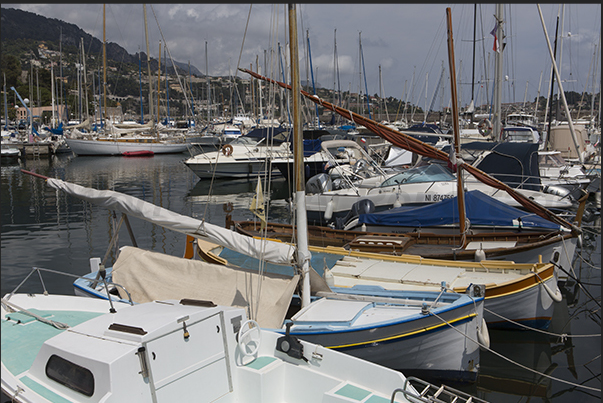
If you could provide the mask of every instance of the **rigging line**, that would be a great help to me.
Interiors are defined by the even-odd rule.
[[[538,375],[563,383],[568,384],[575,387],[594,391],[601,392],[601,389],[586,386],[568,381],[558,378],[552,376],[538,371],[515,361],[503,355],[480,343],[469,336],[462,332],[444,319],[435,313],[429,311],[429,314],[434,316],[465,337],[471,341],[475,343],[483,349],[490,352],[499,357],[513,364]]]
[[[597,334],[583,334],[579,335],[567,334],[558,334],[550,332],[544,330],[531,327],[502,316],[484,307],[484,311],[496,316],[517,326],[525,328],[525,329],[544,334],[550,336],[558,337],[563,341],[569,338],[578,338],[597,337],[601,337],[601,333]]]
[[[597,300],[582,284],[582,283],[577,277],[573,276],[567,271],[562,267],[554,263],[553,262],[554,265],[565,273],[576,282],[579,286],[584,292],[584,293],[588,295],[592,301],[596,303],[599,307],[601,307],[601,303],[597,301]]]

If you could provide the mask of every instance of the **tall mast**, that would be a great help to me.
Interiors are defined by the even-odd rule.
[[[106,17],[105,9],[107,5],[103,4],[103,104],[104,108],[103,109],[104,114],[100,116],[102,120],[101,125],[102,128],[104,126],[104,122],[106,118],[107,112],[107,97],[106,90],[107,78],[106,73],[107,69],[106,56],[106,27],[105,22],[106,20],[105,15]]]
[[[207,108],[208,106],[207,113],[208,125],[212,124],[211,123],[211,98],[210,81],[208,69],[208,52],[207,41],[205,41],[205,45],[206,77],[207,102]]]
[[[164,59],[166,60],[165,67],[165,77],[166,97],[167,113],[167,117],[166,121],[168,126],[170,123],[170,119],[169,98],[169,83],[168,66],[166,54],[167,44],[164,48]]]
[[[89,116],[89,110],[87,92],[87,78],[85,58],[84,45],[83,38],[81,38],[82,56],[83,87],[84,87],[85,112],[86,120]]]
[[[446,8],[448,32],[448,43],[449,63],[451,86],[452,110],[452,114],[453,134],[455,154],[460,156],[461,151],[460,138],[459,118],[457,100],[457,87],[455,69],[454,47],[452,30],[451,9]],[[459,212],[459,226],[461,237],[461,250],[466,246],[466,224],[463,181],[463,173],[462,162],[456,167],[457,173],[457,200]],[[456,156],[452,164],[456,164]]]
[[[310,304],[310,288],[309,261],[311,256],[308,248],[307,229],[307,220],[305,204],[305,186],[304,182],[302,130],[301,119],[301,94],[300,89],[298,45],[297,34],[296,8],[295,4],[289,4],[289,26],[291,61],[291,77],[292,87],[293,109],[294,165],[296,192],[295,198],[296,202],[296,209],[298,238],[297,261],[301,267],[302,273],[302,309]]]
[[[157,94],[158,92],[157,101],[157,120],[159,123],[160,117],[160,110],[159,112],[160,106],[160,89],[161,69],[161,41],[159,41],[158,65],[158,81]]]
[[[503,20],[502,16],[503,14],[503,5],[499,3],[496,6],[496,12],[495,16],[496,20],[496,35],[495,46],[497,47],[495,55],[495,91],[493,111],[494,111],[493,118],[493,135],[495,140],[499,142],[502,128],[502,89],[503,51],[502,42],[503,44],[503,32],[502,28]]]
[[[52,119],[51,126],[53,129],[56,128],[56,123],[55,104],[55,89],[54,76],[54,72],[53,65],[55,63],[51,61],[51,99],[52,115]],[[5,112],[6,118],[7,119],[9,118]],[[6,107],[6,98],[5,99],[5,109]],[[5,75],[4,78],[5,80]],[[5,96],[6,97],[6,93]]]
[[[7,74],[3,73],[4,77],[4,85],[3,89],[4,97],[4,107],[5,121],[5,125],[4,129],[7,130],[8,130],[8,112],[7,101],[6,82],[6,75]]]
[[[570,131],[579,160],[582,165],[585,162],[579,146],[571,116],[570,112],[564,92],[559,73],[555,60],[544,21],[539,3],[537,5],[546,40],[550,56],[552,61],[554,71],[558,82],[559,92],[561,96],[568,121]]]
[[[470,107],[471,113],[471,122],[473,121],[474,107],[474,98],[475,76],[475,58],[476,36],[476,24],[477,4],[474,4],[474,10],[473,33],[473,48],[472,71],[472,75],[471,98]]]
[[[147,24],[146,4],[143,4],[144,20],[145,34],[146,42],[147,64],[147,68],[149,84],[149,107],[150,121],[154,127],[153,104],[154,106],[153,97],[152,80],[150,64],[149,43]]]

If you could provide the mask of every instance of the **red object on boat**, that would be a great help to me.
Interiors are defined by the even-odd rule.
[[[142,150],[140,151],[127,151],[122,153],[123,156],[130,157],[142,157],[153,156],[155,152],[147,150]]]

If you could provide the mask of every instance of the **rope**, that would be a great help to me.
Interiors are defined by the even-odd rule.
[[[510,359],[499,353],[485,346],[454,327],[454,326],[436,314],[432,312],[429,314],[434,316],[462,335],[482,348],[507,361],[524,369],[534,373],[542,377],[544,377],[579,388],[585,389],[597,392],[601,392],[601,389],[590,387],[575,383],[551,376],[528,367],[515,361]]]
[[[4,298],[2,298],[2,302],[5,306],[9,307],[12,312],[19,312],[25,314],[34,318],[39,321],[50,325],[56,328],[62,330],[67,330],[70,326],[66,324],[59,322],[46,319],[36,314],[18,306],[10,302]]]
[[[512,320],[508,318],[502,316],[484,307],[484,311],[485,311],[506,321],[523,328],[529,330],[548,335],[557,337],[564,341],[569,338],[596,337],[601,337],[601,334],[592,334],[578,335],[558,334],[535,328],[526,325]]]

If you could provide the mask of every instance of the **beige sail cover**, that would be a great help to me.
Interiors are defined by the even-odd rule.
[[[268,273],[261,275],[254,271],[213,264],[197,260],[191,260],[127,246],[122,248],[112,272],[113,282],[122,285],[130,294],[134,302],[141,303],[158,300],[190,298],[188,299],[208,300],[218,305],[241,307],[246,309],[248,316],[257,321],[263,328],[281,328],[300,275],[292,277]],[[120,290],[121,298],[127,298],[121,290]]]

